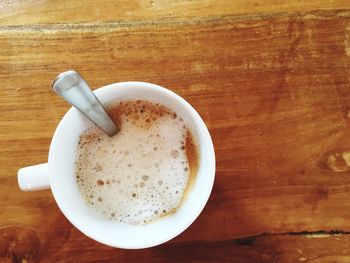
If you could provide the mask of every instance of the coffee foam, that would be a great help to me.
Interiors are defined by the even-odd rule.
[[[186,142],[189,132],[182,118],[178,116],[173,112],[161,105],[141,100],[136,101],[126,101],[109,108],[109,113],[121,129],[117,135],[110,138],[94,126],[81,134],[78,147],[75,173],[77,182],[81,192],[89,205],[110,219],[129,224],[141,224],[146,223],[173,212],[180,204],[190,177],[190,167],[186,152]]]

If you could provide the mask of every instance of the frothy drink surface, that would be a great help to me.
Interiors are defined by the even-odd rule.
[[[188,185],[196,170],[197,157],[191,134],[182,118],[164,106],[141,100],[125,101],[113,106],[109,107],[108,112],[122,130],[115,136],[109,137],[95,127],[90,128],[81,135],[79,140],[75,170],[76,179],[81,192],[89,205],[110,219],[129,224],[139,224],[148,223],[155,219],[173,212],[178,208]]]

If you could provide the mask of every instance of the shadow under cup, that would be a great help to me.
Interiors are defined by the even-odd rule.
[[[187,198],[175,213],[145,225],[130,225],[107,219],[100,215],[87,205],[77,185],[74,172],[75,154],[80,134],[93,124],[76,109],[72,108],[67,112],[57,127],[51,143],[49,154],[49,180],[54,197],[59,207],[71,223],[86,235],[95,240],[114,247],[134,249],[151,247],[165,242],[177,236],[193,223],[203,209],[210,195],[213,186],[215,175],[215,153],[210,135],[202,119],[189,103],[171,91],[153,84],[141,82],[123,82],[102,87],[94,92],[104,106],[131,99],[141,99],[161,104],[169,108],[182,117],[193,136],[196,143],[199,157],[198,171],[195,180]]]

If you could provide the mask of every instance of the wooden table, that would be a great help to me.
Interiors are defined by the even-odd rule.
[[[175,0],[46,1],[42,0],[24,1],[15,0],[0,2],[0,205],[0,262],[274,262],[350,262],[350,2],[338,0],[283,1]],[[94,88],[118,81],[137,80],[160,84],[176,92],[190,102],[198,111],[206,122],[214,141],[217,159],[216,180],[212,195],[202,214],[188,230],[168,243],[154,248],[134,251],[110,248],[87,238],[68,222],[58,208],[50,191],[26,193],[18,191],[16,172],[21,167],[46,161],[51,138],[57,124],[69,107],[51,91],[50,85],[55,75],[68,69],[77,69]]]

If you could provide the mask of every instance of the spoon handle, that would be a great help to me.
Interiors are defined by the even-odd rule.
[[[86,82],[78,72],[72,70],[61,73],[54,81],[52,85],[54,91],[62,97],[69,103],[76,108],[99,127],[103,131],[109,136],[115,135],[119,130],[108,114],[105,110],[100,102],[95,95],[91,90]]]

